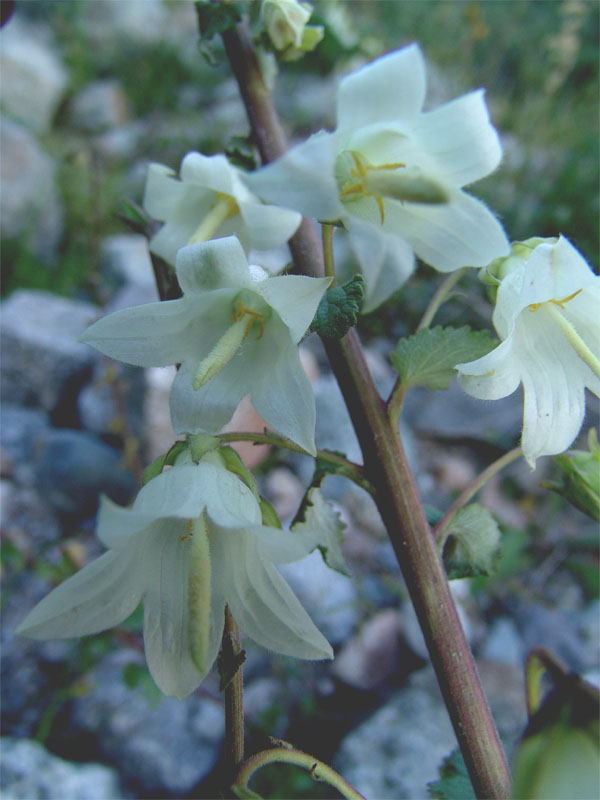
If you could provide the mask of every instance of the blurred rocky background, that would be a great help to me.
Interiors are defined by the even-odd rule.
[[[214,41],[215,67],[201,57],[192,0],[31,0],[20,3],[0,32],[1,106],[1,226],[2,242],[0,490],[3,576],[1,780],[5,799],[213,798],[218,789],[223,727],[222,701],[214,674],[185,702],[160,697],[145,669],[138,612],[120,629],[80,640],[38,643],[15,637],[13,631],[29,609],[54,586],[101,551],[92,531],[101,492],[126,505],[138,488],[141,468],[173,442],[166,407],[171,371],[138,370],[110,362],[76,340],[83,329],[105,312],[157,298],[144,238],[130,233],[116,215],[125,199],[141,202],[147,164],[155,160],[175,168],[192,148],[212,155],[249,130],[220,45]],[[326,25],[325,39],[311,56],[285,67],[274,80],[275,99],[292,140],[331,124],[338,77],[367,60],[417,39],[427,55],[432,105],[483,85],[506,152],[501,169],[474,188],[499,215],[513,239],[564,233],[597,268],[598,5],[577,0],[522,0],[513,3],[331,0],[316,3],[313,21]],[[286,577],[337,651],[333,664],[304,664],[248,646],[246,701],[249,751],[265,745],[272,734],[333,763],[369,799],[427,797],[426,784],[456,744],[411,606],[376,509],[367,494],[339,478],[327,478],[323,487],[347,524],[345,551],[352,577],[329,572],[318,554],[286,568]],[[504,553],[497,576],[453,582],[453,591],[508,753],[513,751],[526,721],[523,687],[523,660],[532,647],[545,644],[572,669],[598,681],[599,617],[596,525],[539,484],[557,473],[551,459],[542,459],[535,473],[518,463],[487,485],[479,501],[495,513],[502,529]],[[443,510],[483,467],[517,442],[521,419],[521,397],[490,404],[478,403],[455,388],[446,393],[412,391],[401,424],[421,493],[426,503]],[[377,313],[362,319],[359,329],[381,392],[388,392],[394,380],[388,357],[398,338],[413,330],[440,278],[422,265],[413,280]],[[318,413],[317,443],[360,461],[360,452],[320,344],[313,335],[301,345],[314,384]],[[270,450],[257,467],[261,488],[287,522],[292,519],[311,476],[311,461]],[[290,767],[264,770],[253,786],[264,797],[331,797],[331,790]],[[441,324],[489,326],[490,306],[475,274],[439,314]]]

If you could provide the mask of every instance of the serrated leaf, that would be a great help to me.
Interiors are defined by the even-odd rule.
[[[345,575],[350,575],[341,548],[344,537],[345,524],[341,520],[339,515],[324,498],[319,488],[314,487],[308,490],[306,498],[308,503],[305,507],[304,520],[297,522],[292,526],[292,530],[295,534],[313,537],[316,545],[320,549],[324,559],[329,567]]]
[[[321,300],[310,328],[324,338],[339,339],[346,335],[349,329],[355,325],[364,299],[364,279],[362,275],[357,275],[341,286],[337,286],[327,290]]]
[[[476,796],[474,791],[460,750],[457,748],[447,757],[443,761],[438,769],[440,777],[439,781],[428,783],[428,790],[430,797],[439,800],[476,800]]]
[[[501,553],[501,532],[492,514],[476,502],[459,510],[448,526],[442,554],[445,568],[449,579],[479,576],[489,576],[495,573]]]
[[[433,390],[447,389],[456,375],[455,365],[472,361],[485,355],[497,345],[488,331],[473,331],[467,326],[460,328],[445,328],[438,326],[421,330],[409,337],[400,341],[391,356],[392,362],[399,375],[401,383],[406,387],[413,386],[424,386]]]

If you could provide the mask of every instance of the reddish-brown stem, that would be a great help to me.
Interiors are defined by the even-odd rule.
[[[340,341],[325,341],[328,357],[341,389],[363,452],[366,476],[376,487],[376,501],[391,540],[426,641],[441,690],[476,793],[479,798],[506,798],[510,796],[510,775],[494,723],[485,699],[472,656],[459,620],[436,544],[424,515],[396,426],[391,421],[372,379],[356,332],[352,330]],[[274,160],[286,152],[285,138],[260,70],[246,26],[242,23],[222,36],[226,51],[241,91],[257,145],[264,163]],[[323,265],[321,249],[313,226],[306,220],[290,242],[296,269],[306,275],[323,275]]]

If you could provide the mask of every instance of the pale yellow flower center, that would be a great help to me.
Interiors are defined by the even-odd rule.
[[[204,242],[214,238],[220,226],[227,220],[239,213],[239,208],[234,197],[217,191],[215,198],[216,202],[212,204],[211,208],[188,241],[188,245]]]

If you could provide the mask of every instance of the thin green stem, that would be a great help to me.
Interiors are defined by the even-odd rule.
[[[387,409],[390,422],[394,428],[398,427],[400,417],[404,401],[408,387],[398,377],[387,402]]]
[[[433,534],[439,544],[441,543],[444,533],[450,522],[461,508],[468,503],[471,499],[490,479],[504,468],[515,461],[522,456],[522,450],[520,446],[506,453],[487,467],[480,475],[465,488],[453,503],[433,530]]]
[[[352,481],[374,497],[375,491],[374,486],[365,476],[363,466],[355,463],[336,453],[320,449],[317,452],[317,459],[329,463],[338,467],[337,472]],[[241,441],[250,441],[256,444],[265,444],[285,448],[306,455],[310,455],[302,448],[290,440],[277,434],[266,431],[264,433],[252,432],[229,432],[217,435],[222,443]]]
[[[322,232],[322,241],[324,260],[324,264],[325,276],[333,278],[335,283],[335,271],[333,249],[333,236],[335,228],[334,226],[323,222],[321,226]]]
[[[435,315],[442,304],[446,299],[452,289],[468,271],[470,267],[463,267],[450,274],[441,284],[436,291],[423,315],[417,328],[419,330],[429,327]]]
[[[504,799],[511,795],[510,773],[453,600],[438,549],[424,514],[397,429],[391,424],[385,404],[380,397],[368,367],[355,330],[351,329],[342,340],[323,340],[332,368],[344,397],[363,454],[366,476],[376,487],[376,502],[392,543],[426,641],[439,684],[477,797]],[[273,161],[286,151],[285,139],[258,65],[247,26],[243,23],[223,34],[225,48],[244,100],[255,139],[264,162]],[[289,242],[297,272],[320,277],[324,274],[322,252],[313,226],[302,226]]]
[[[325,782],[336,789],[346,800],[365,800],[364,796],[358,792],[340,775],[330,767],[311,755],[287,746],[262,751],[246,760],[237,775],[236,780],[232,787],[234,791],[237,789],[248,792],[248,784],[254,772],[271,763],[286,763],[295,765],[306,769],[315,781]]]

